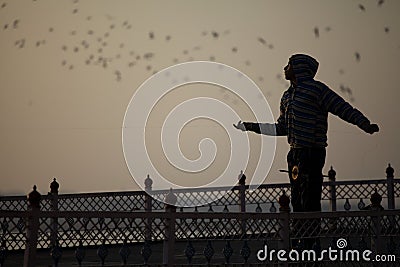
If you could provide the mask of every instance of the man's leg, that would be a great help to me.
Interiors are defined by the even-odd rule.
[[[294,166],[298,166],[298,160],[297,158],[298,154],[298,150],[291,148],[287,156],[288,169],[290,185],[291,185],[291,203],[293,208],[293,212],[300,212],[304,210],[302,210],[301,197],[300,184],[298,179],[293,179],[292,172]],[[300,229],[300,222],[296,220],[292,220],[292,229],[295,233],[299,233]],[[300,239],[292,239],[291,242],[291,247],[296,249],[299,245]]]
[[[293,212],[299,212],[303,211],[301,201],[301,197],[300,184],[298,180],[293,179],[292,172],[294,166],[298,166],[298,161],[297,157],[298,153],[295,149],[291,149],[288,154],[287,157],[288,168],[289,178],[291,186],[291,203],[293,208]]]
[[[303,171],[301,190],[301,197],[302,207],[304,211],[321,211],[321,204],[322,184],[323,180],[322,171],[325,161],[325,154],[326,156],[325,148],[314,148],[305,150],[302,156],[302,173]],[[319,233],[320,229],[320,220],[318,219],[308,221],[308,232],[310,236]],[[316,238],[310,238],[306,240],[305,246],[307,249],[311,249],[314,243],[318,243],[320,241]]]
[[[323,177],[322,171],[325,161],[326,153],[324,148],[314,148],[310,149],[307,156],[305,170],[306,178],[302,187],[302,208],[306,211],[321,211],[321,200]]]

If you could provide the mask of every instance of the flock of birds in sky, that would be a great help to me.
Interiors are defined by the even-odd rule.
[[[123,80],[123,67],[128,68],[133,68],[144,67],[146,72],[153,74],[157,72],[153,60],[157,55],[153,52],[139,52],[129,47],[123,41],[115,45],[116,40],[112,37],[113,31],[120,30],[131,30],[132,26],[127,20],[118,23],[113,16],[107,15],[105,16],[109,23],[108,28],[104,29],[100,32],[96,29],[89,29],[82,33],[82,27],[78,30],[72,30],[67,34],[75,38],[75,43],[65,44],[60,47],[60,51],[64,57],[61,61],[61,65],[68,70],[72,70],[77,66],[71,58],[71,54],[79,55],[84,66],[95,66],[107,70],[111,70],[116,81],[119,82]],[[28,40],[25,38],[14,39],[14,44],[17,49],[25,49],[28,45],[38,48],[44,46],[48,43],[46,39],[36,40]],[[147,40],[153,42],[163,42],[163,44],[170,42],[174,36],[161,34],[153,31],[148,31]],[[225,36],[230,34],[230,30],[220,32],[212,30],[199,33],[202,38],[207,38],[217,40],[222,40]],[[202,49],[202,45],[196,45],[192,48],[182,50],[182,57],[187,58],[181,62],[195,60],[195,59],[191,54]],[[18,30],[23,22],[21,18],[15,18],[13,21],[3,24],[3,31]],[[271,50],[275,49],[273,43],[269,42],[262,36],[255,36],[254,41],[267,49]],[[316,26],[312,30],[315,38],[318,39],[323,34],[329,33],[332,29],[329,25],[323,28]],[[339,88],[342,94],[345,94],[348,99],[353,103],[354,99],[352,91],[348,86],[341,84]],[[79,5],[79,0],[72,0],[71,15],[74,16],[80,14]],[[276,79],[287,87],[288,83],[284,79],[282,74],[277,74]],[[239,46],[231,46],[228,53],[238,54],[239,50]],[[361,62],[361,54],[355,50],[353,59],[357,62]],[[4,2],[0,4],[0,10],[7,10],[8,4],[12,5],[12,2]],[[216,61],[215,55],[210,55],[209,58],[200,58],[196,60],[205,60]],[[49,35],[53,33],[57,30],[54,26],[49,26],[47,30]],[[359,4],[358,9],[362,12],[367,12],[366,6]],[[175,56],[170,63],[179,63],[179,55]],[[384,5],[384,0],[377,0],[377,7]],[[86,16],[85,20],[89,22],[96,18],[92,16]],[[244,60],[243,65],[250,66],[252,62],[249,60]],[[266,79],[260,74],[257,81],[262,82]],[[384,27],[384,33],[390,33],[390,27]],[[344,70],[340,69],[338,74],[344,74]],[[31,0],[35,3],[41,1]],[[127,62],[120,62],[127,59]],[[266,95],[270,95],[269,91]]]

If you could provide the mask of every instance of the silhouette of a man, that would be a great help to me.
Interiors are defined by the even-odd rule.
[[[314,79],[319,63],[309,55],[295,54],[289,58],[288,64],[284,68],[285,79],[290,81],[290,86],[283,94],[280,105],[280,115],[276,123],[266,123],[238,122],[234,127],[243,131],[252,131],[260,134],[282,136],[286,136],[291,149],[287,156],[288,169],[291,186],[291,200],[294,212],[311,211],[321,211],[321,198],[323,177],[322,170],[325,163],[327,140],[327,120],[329,112],[352,124],[356,125],[367,133],[372,134],[379,131],[378,125],[372,123],[361,113],[323,83]]]

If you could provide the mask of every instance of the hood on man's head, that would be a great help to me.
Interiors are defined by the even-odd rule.
[[[293,54],[289,59],[289,63],[291,64],[297,81],[300,82],[303,80],[313,79],[318,69],[319,64],[317,60],[312,57],[308,55],[302,54]]]

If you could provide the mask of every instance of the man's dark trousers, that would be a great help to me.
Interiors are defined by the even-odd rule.
[[[321,211],[321,198],[323,177],[322,172],[326,156],[326,151],[324,147],[318,147],[314,148],[291,148],[287,156],[289,175],[291,186],[291,201],[294,212]],[[294,228],[308,229],[311,231],[319,230],[320,226],[319,220],[317,221],[307,221],[308,227],[304,228],[300,227],[299,222],[294,222]],[[304,240],[304,248],[311,249],[312,246],[317,240],[313,238],[308,238]],[[297,178],[293,177],[292,172],[294,168],[297,168],[298,172]],[[303,236],[307,236],[307,232]]]

